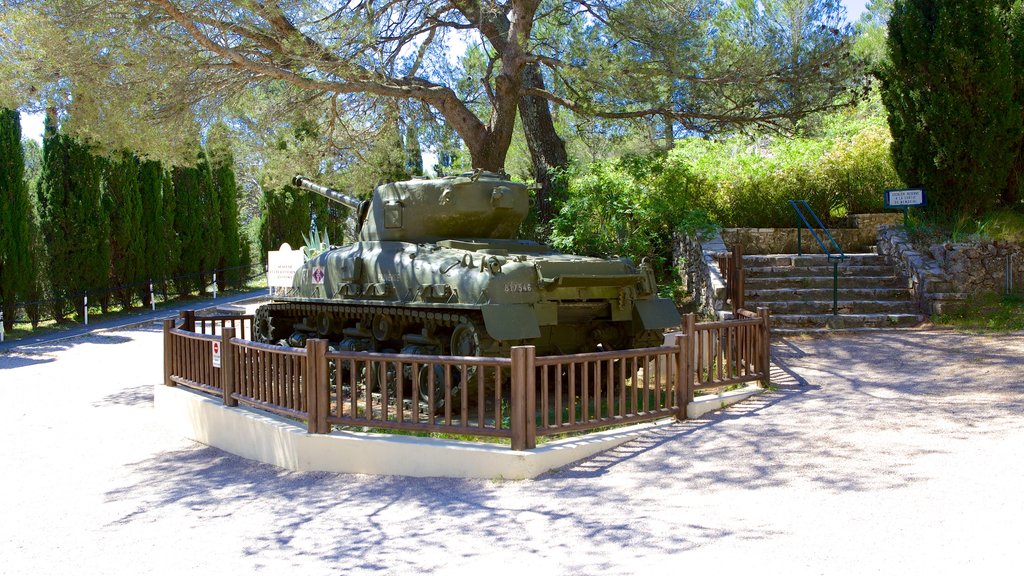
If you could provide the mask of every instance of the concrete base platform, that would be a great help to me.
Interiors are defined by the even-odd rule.
[[[616,447],[655,427],[672,424],[672,419],[626,427],[548,442],[528,451],[513,451],[506,445],[397,435],[338,431],[327,434],[310,434],[295,422],[253,409],[225,407],[220,401],[180,388],[159,384],[154,387],[155,412],[168,428],[188,438],[242,457],[296,471],[321,471],[362,474],[491,479],[528,479]],[[742,400],[757,392],[744,390],[699,398],[687,408],[691,418]]]

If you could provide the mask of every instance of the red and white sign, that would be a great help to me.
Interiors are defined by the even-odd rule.
[[[221,368],[221,342],[216,341],[212,342],[212,363],[213,367],[217,368]]]

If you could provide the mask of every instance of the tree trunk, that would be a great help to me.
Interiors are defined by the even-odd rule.
[[[554,216],[555,203],[559,198],[552,182],[552,169],[565,167],[568,163],[568,159],[564,141],[560,138],[555,129],[548,102],[542,98],[527,96],[520,98],[518,106],[533,166],[534,177],[539,187],[537,191],[537,212],[540,225],[546,225]],[[544,82],[539,65],[532,62],[524,68],[522,75],[523,88],[537,88],[544,89]]]

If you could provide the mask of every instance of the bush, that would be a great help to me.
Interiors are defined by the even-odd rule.
[[[563,175],[568,196],[553,222],[552,245],[566,252],[606,256],[615,254],[661,262],[670,252],[671,232],[680,227],[704,227],[715,224],[725,227],[795,227],[795,215],[786,200],[807,200],[826,225],[834,226],[847,214],[883,211],[883,190],[902,186],[889,157],[890,136],[882,121],[867,122],[851,133],[838,132],[825,138],[769,139],[754,143],[740,138],[719,142],[694,139],[684,140],[672,151],[639,156],[632,155],[575,168]]]

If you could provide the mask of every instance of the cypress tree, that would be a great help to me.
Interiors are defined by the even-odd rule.
[[[218,266],[222,250],[222,242],[220,197],[217,188],[214,183],[211,165],[209,158],[205,150],[201,150],[196,165],[198,184],[198,191],[201,213],[199,236],[200,242],[199,266],[200,278],[199,291],[203,290],[210,280],[210,275]]]
[[[268,251],[278,250],[282,243],[288,243],[294,250],[304,245],[303,234],[308,232],[310,225],[310,205],[305,192],[291,186],[285,186],[278,190],[264,190],[260,204],[259,238],[261,258],[265,260]]]
[[[151,305],[149,286],[149,282],[155,282],[165,277],[169,272],[167,265],[167,251],[164,224],[163,188],[164,174],[160,161],[147,160],[142,162],[139,168],[139,195],[141,211],[138,238],[140,245],[140,280],[143,284],[138,288],[138,294],[144,306]]]
[[[166,297],[169,290],[169,280],[180,267],[180,240],[177,233],[176,222],[176,196],[173,181],[173,170],[162,170],[162,184],[161,188],[162,194],[161,202],[163,219],[161,223],[163,241],[164,273],[163,291]]]
[[[37,188],[40,204],[41,230],[48,251],[45,269],[54,300],[52,310],[54,317],[61,321],[66,315],[66,299],[70,299],[80,317],[84,311],[82,296],[89,293],[105,310],[109,303],[108,288],[110,261],[108,222],[102,203],[101,174],[102,163],[87,146],[57,132],[55,111],[47,114],[43,158],[43,168]]]
[[[0,302],[2,306],[4,329],[9,330],[13,327],[17,300],[27,300],[32,284],[32,247],[30,222],[33,209],[24,177],[24,157],[21,140],[20,115],[17,110],[0,109]]]
[[[204,217],[199,207],[199,174],[195,167],[177,167],[172,168],[173,191],[173,227],[177,241],[176,246],[177,257],[174,272],[176,279],[175,284],[180,295],[187,295],[195,291],[198,286],[197,274],[201,269],[201,253],[204,248],[199,220]]]
[[[143,261],[146,239],[142,233],[142,200],[140,188],[140,160],[133,154],[124,151],[106,163],[104,173],[105,193],[105,203],[109,220],[109,244],[111,264],[110,283],[115,290],[114,294],[123,308],[129,308],[141,282],[145,279]]]
[[[1014,164],[1020,154],[1022,121],[1018,70],[1014,65],[1007,27],[1009,1],[986,2],[978,0],[896,0],[889,24],[888,50],[889,60],[880,67],[881,91],[894,141],[892,147],[895,168],[908,185],[925,187],[929,195],[929,210],[938,216],[973,215],[992,208],[1009,197]]]
[[[233,157],[224,140],[211,138],[212,141],[209,152],[213,185],[219,205],[219,229],[221,237],[220,252],[216,268],[227,271],[218,275],[218,287],[221,291],[228,285],[238,287],[245,275],[236,268],[239,266],[241,249],[240,244],[238,219],[239,213],[236,182]]]

